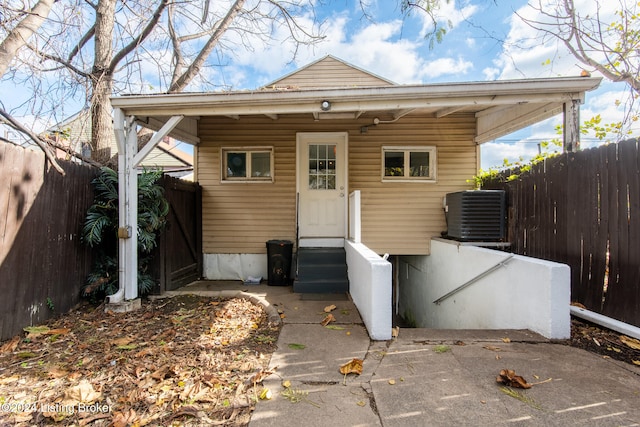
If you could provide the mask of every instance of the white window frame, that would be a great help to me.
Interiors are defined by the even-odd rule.
[[[383,146],[381,153],[381,172],[382,182],[411,182],[436,183],[437,171],[436,167],[437,163],[437,150],[435,146]],[[429,153],[429,167],[430,175],[426,177],[418,176],[410,176],[410,154],[413,152],[425,152]],[[403,163],[404,169],[404,176],[385,176],[385,152],[404,152],[404,158]]]
[[[274,146],[243,146],[241,147],[221,147],[220,152],[221,176],[221,183],[274,183]],[[245,153],[246,157],[246,173],[249,175],[242,177],[228,177],[227,158],[227,153]],[[270,169],[270,176],[260,177],[255,177],[251,176],[251,153],[269,153]]]

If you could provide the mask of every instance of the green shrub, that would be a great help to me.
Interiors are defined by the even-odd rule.
[[[95,194],[93,203],[88,210],[82,232],[83,241],[96,251],[96,261],[83,289],[83,295],[95,299],[114,294],[119,289],[118,260],[118,173],[104,166],[98,175],[92,182]],[[164,197],[163,188],[157,184],[162,175],[162,171],[146,171],[138,176],[138,288],[141,295],[145,294],[152,290],[155,283],[153,278],[149,273],[149,267],[152,260],[150,253],[157,244],[157,238],[164,226],[170,206]]]

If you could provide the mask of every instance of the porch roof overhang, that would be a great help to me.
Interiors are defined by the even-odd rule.
[[[598,87],[602,78],[580,77],[553,78],[417,85],[403,85],[374,87],[292,90],[273,90],[267,89],[252,91],[142,95],[112,97],[112,106],[121,110],[125,116],[134,116],[139,124],[157,131],[173,116],[184,116],[183,120],[171,131],[170,136],[192,144],[199,144],[197,121],[201,116],[226,116],[238,119],[247,115],[265,115],[275,120],[282,115],[295,114],[310,114],[314,119],[331,118],[356,118],[365,113],[390,114],[395,118],[400,118],[415,111],[431,114],[438,118],[459,112],[473,113],[477,119],[475,142],[479,144],[508,134],[561,113],[565,104],[572,102],[583,102],[585,93]],[[330,111],[322,110],[321,103],[326,100],[330,102]]]

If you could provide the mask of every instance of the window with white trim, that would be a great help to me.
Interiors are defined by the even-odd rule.
[[[240,148],[222,148],[222,180],[229,182],[273,182],[273,147],[242,147]]]
[[[382,146],[382,182],[408,181],[429,182],[435,182],[436,176],[436,147],[431,146],[427,147],[421,146]]]

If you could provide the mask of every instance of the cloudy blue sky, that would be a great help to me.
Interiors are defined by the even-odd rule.
[[[432,24],[426,15],[417,11],[404,17],[395,0],[310,0],[316,2],[316,10],[325,39],[316,45],[299,47],[293,60],[294,45],[286,40],[287,30],[275,28],[274,40],[267,44],[255,42],[252,50],[237,49],[226,53],[220,61],[223,65],[207,69],[208,79],[222,87],[238,90],[257,88],[328,54],[334,56],[400,84],[417,83],[433,83],[579,75],[581,70],[574,58],[554,43],[541,43],[534,32],[516,14],[538,19],[536,11],[528,6],[526,0],[446,0],[437,12],[441,23],[449,21],[452,25],[442,42],[431,47],[426,35]],[[524,131],[482,145],[482,168],[502,164],[503,159],[517,160],[520,156],[527,158],[537,153],[539,141],[556,137],[554,127],[561,121],[558,117]],[[596,91],[589,93],[581,114],[584,119],[600,113],[605,122],[622,120],[622,112],[614,105],[624,88],[618,84],[605,83]],[[10,110],[13,102],[18,102],[20,94],[0,84],[3,105]],[[594,0],[575,0],[576,6],[585,11],[595,6]],[[602,13],[612,13],[617,3],[604,0]],[[310,26],[317,25],[318,19],[303,15],[298,20]],[[150,81],[140,85],[143,91],[163,86]],[[214,6],[226,7],[227,0],[210,3]],[[589,146],[593,142],[583,139],[583,146]],[[74,107],[65,106],[65,111],[74,112]],[[158,75],[150,66],[150,76]],[[366,17],[360,4],[366,4]]]
[[[535,10],[527,6],[527,0],[453,0],[444,3],[437,13],[443,23],[448,20],[453,25],[442,42],[432,47],[425,36],[431,28],[429,18],[417,11],[404,18],[395,1],[381,0],[367,0],[370,19],[365,17],[358,1],[334,1],[320,8],[327,39],[317,45],[299,50],[295,60],[291,62],[291,45],[277,43],[258,51],[236,54],[232,65],[221,70],[221,80],[236,88],[255,88],[327,54],[331,54],[400,84],[415,83],[430,83],[547,77],[579,75],[582,69],[571,55],[555,43],[541,44],[537,33],[527,26],[517,15],[529,17],[535,20],[540,18]],[[482,148],[482,168],[501,164],[506,157],[513,162],[520,157],[529,158],[537,153],[539,141],[556,137],[555,128],[561,118],[557,117],[523,132],[484,144]],[[600,89],[588,94],[581,114],[584,119],[601,113],[604,123],[622,120],[622,111],[615,106],[615,99],[621,99],[622,85],[604,82]],[[576,6],[585,12],[595,6],[594,0],[575,0]],[[611,15],[619,4],[605,0],[601,13]],[[597,141],[583,138],[583,147],[595,145]]]
[[[437,13],[443,22],[450,21],[452,26],[442,42],[431,47],[426,35],[431,26],[427,16],[417,11],[404,18],[394,1],[368,0],[370,19],[365,19],[358,1],[335,1],[320,9],[325,22],[326,39],[317,45],[299,50],[293,63],[286,43],[275,44],[260,51],[236,54],[232,65],[221,70],[222,81],[236,88],[255,88],[327,54],[331,54],[400,84],[476,81],[580,75],[582,68],[570,54],[555,43],[542,44],[535,33],[515,13],[538,20],[537,11],[527,6],[527,0],[496,1],[490,0],[458,0],[445,3]],[[556,137],[555,126],[560,123],[560,116],[539,125],[482,146],[482,168],[501,164],[506,157],[513,162],[520,157],[529,158],[537,153],[539,141]],[[605,123],[622,120],[622,111],[615,106],[615,99],[621,99],[622,85],[604,82],[600,89],[588,94],[581,113],[584,119],[601,113]],[[576,0],[576,6],[586,11],[594,6],[593,0]],[[598,142],[584,137],[583,147],[594,146]],[[604,8],[611,7],[610,14],[615,10],[616,2],[606,1]]]

